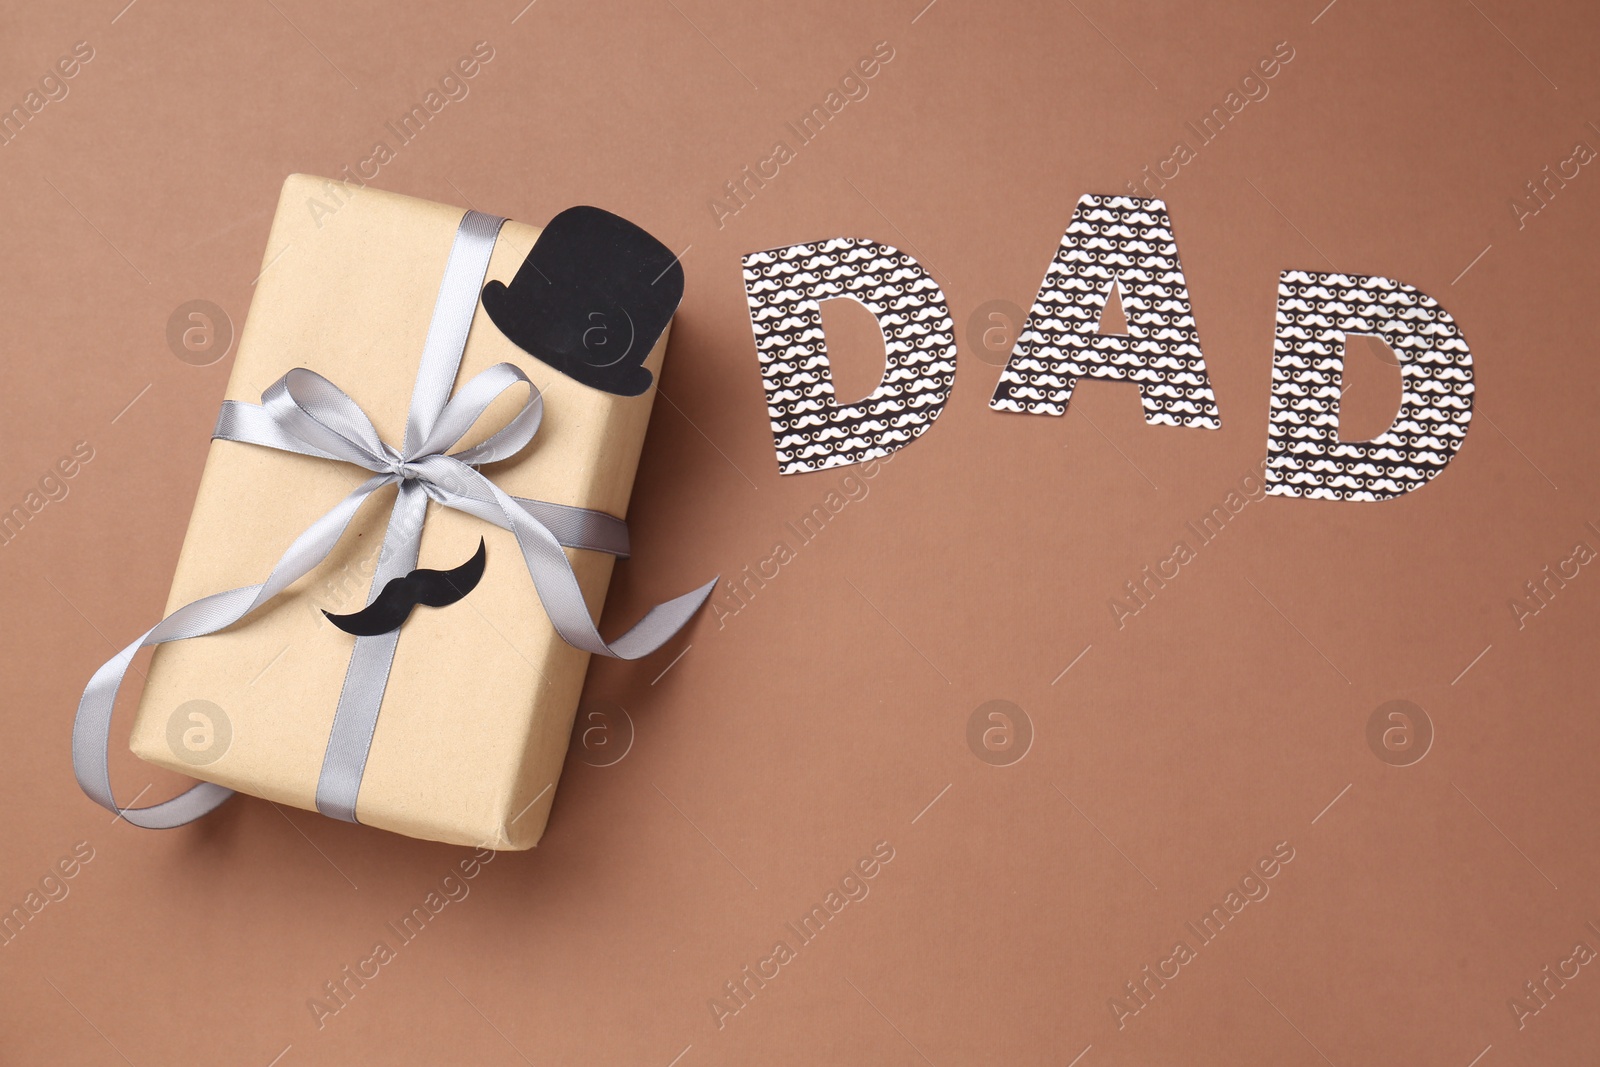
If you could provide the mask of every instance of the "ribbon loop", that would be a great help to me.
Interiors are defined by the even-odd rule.
[[[307,444],[341,460],[378,472],[393,472],[401,457],[382,441],[365,412],[346,394],[322,375],[305,368],[293,368],[262,393],[262,407],[281,428]]]
[[[521,370],[507,362],[495,365],[476,375],[460,388],[446,405],[430,434],[418,451],[423,455],[444,453],[459,441],[501,394],[520,383],[527,386],[529,395],[516,415],[503,427],[478,444],[454,454],[457,459],[474,465],[502,460],[516,454],[529,444],[538,431],[542,419],[543,401],[539,390]]]

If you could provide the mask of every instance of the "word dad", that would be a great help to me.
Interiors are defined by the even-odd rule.
[[[1458,451],[1470,422],[1474,392],[1471,354],[1453,318],[1432,297],[1392,278],[1286,270],[1279,277],[1264,478],[1268,495],[1370,501],[1399,497],[1438,475]],[[889,455],[925,432],[942,411],[955,375],[955,329],[942,290],[919,262],[897,249],[865,239],[838,238],[744,255],[743,276],[780,473],[790,474],[856,464]],[[1133,383],[1149,425],[1217,429],[1221,425],[1166,208],[1160,199],[1088,195],[1080,198],[989,404],[995,411],[1063,415],[1079,378]],[[1372,335],[1389,344],[1400,364],[1402,396],[1398,414],[1387,431],[1368,441],[1343,441],[1338,434],[1344,343],[1350,334]],[[886,344],[886,370],[874,392],[855,404],[836,401],[819,302],[835,298],[854,298],[875,316]],[[1097,327],[1114,285],[1126,314],[1126,334],[1101,334]]]

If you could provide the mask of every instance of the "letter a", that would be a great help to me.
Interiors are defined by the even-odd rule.
[[[743,274],[780,474],[792,474],[860,463],[893,453],[927,430],[946,403],[955,373],[954,326],[941,288],[914,258],[891,247],[864,239],[838,238],[746,254]],[[837,403],[821,317],[820,300],[841,297],[855,298],[874,315],[886,344],[886,367],[881,383],[863,400],[850,404]]]
[[[1085,195],[1079,201],[989,405],[996,410],[1038,414],[1063,415],[1079,377],[1136,383],[1147,424],[1219,429],[1220,417],[1201,352],[1186,285],[1164,202],[1158,199]],[[1114,284],[1122,300],[1128,323],[1127,335],[1102,334],[1096,330]]]
[[[1372,501],[1394,498],[1416,489],[1441,472],[1462,444],[1471,418],[1474,394],[1472,356],[1454,320],[1433,298],[1401,282],[1385,277],[1286,271],[1279,276],[1265,480],[1268,494],[1325,499]],[[1369,334],[1384,340],[1399,358],[1402,394],[1399,410],[1390,428],[1371,441],[1341,442],[1338,434],[1345,340],[1349,333]]]

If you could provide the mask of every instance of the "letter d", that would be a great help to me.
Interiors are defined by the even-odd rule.
[[[1459,449],[1470,423],[1474,394],[1472,356],[1454,320],[1433,298],[1401,282],[1385,277],[1286,271],[1279,276],[1265,480],[1268,494],[1340,500],[1378,501],[1414,491],[1441,472]],[[1369,334],[1385,341],[1398,357],[1403,390],[1398,414],[1388,430],[1369,441],[1349,442],[1339,440],[1339,404],[1346,337],[1351,333]]]
[[[855,464],[890,455],[927,430],[944,408],[955,374],[954,326],[941,288],[914,258],[891,247],[865,239],[839,238],[746,254],[743,275],[780,473],[789,474]],[[852,297],[873,313],[885,341],[886,365],[880,384],[863,400],[849,404],[837,403],[821,316],[821,299]]]

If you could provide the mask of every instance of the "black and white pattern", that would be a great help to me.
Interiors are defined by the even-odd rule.
[[[1064,414],[1078,377],[1134,382],[1138,387],[1147,424],[1220,429],[1220,417],[1201,352],[1186,283],[1164,203],[1157,199],[1086,195],[1080,199],[989,405],[992,409],[1033,414]],[[1097,328],[1113,285],[1117,286],[1128,324],[1127,335],[1099,334]]]
[[[1474,390],[1471,354],[1453,318],[1431,297],[1401,282],[1381,277],[1285,270],[1279,280],[1270,407],[1266,492],[1278,495],[1326,499],[1373,501],[1396,497],[1415,489],[1439,473],[1459,449],[1471,418]],[[1403,389],[1399,413],[1389,429],[1369,442],[1340,442],[1338,434],[1345,336],[1350,333],[1372,334],[1384,340],[1398,356]]]
[[[955,374],[954,326],[942,291],[920,264],[892,247],[863,239],[837,238],[748,254],[743,257],[745,286],[780,473],[791,474],[859,463],[891,454],[924,432],[944,408]],[[873,312],[884,338],[887,358],[882,382],[864,401],[843,405],[837,404],[820,312],[821,299],[853,297]]]

